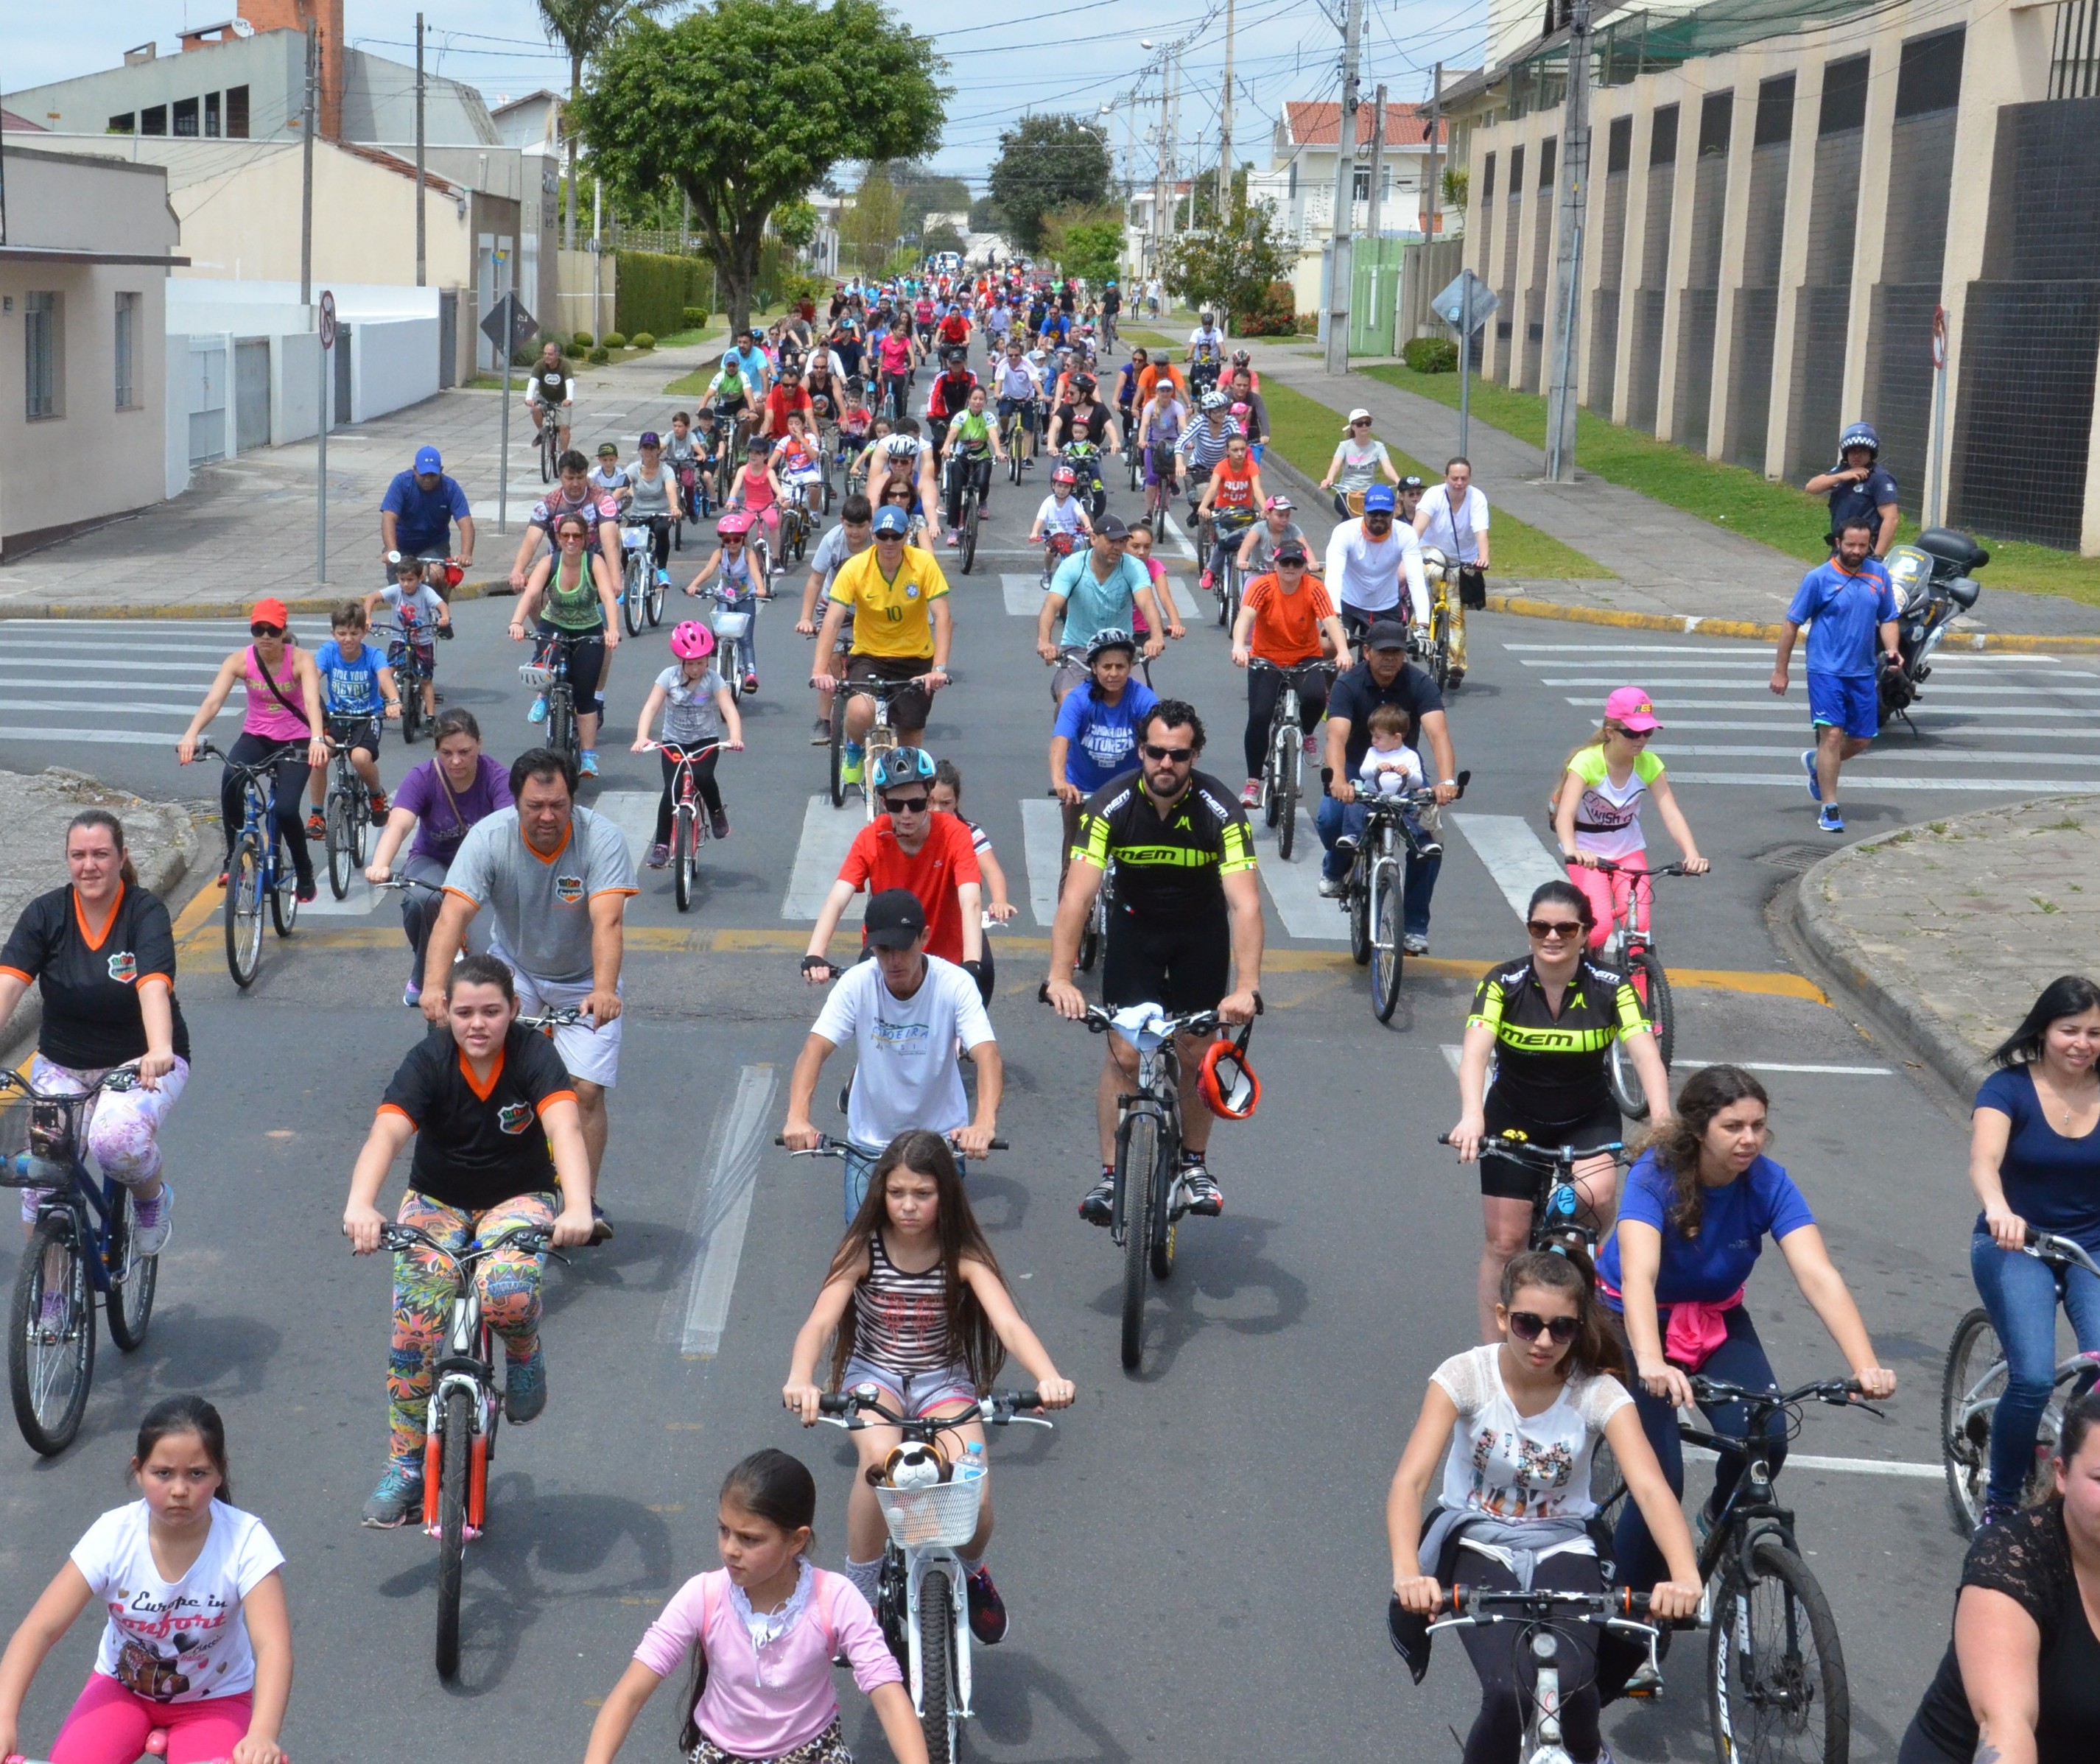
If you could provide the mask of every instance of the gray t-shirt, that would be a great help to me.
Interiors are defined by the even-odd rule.
[[[813,571],[822,572],[823,593],[818,611],[820,619],[828,602],[829,589],[842,566],[857,554],[849,548],[845,527],[841,522],[825,534],[811,560]],[[848,605],[842,630],[847,633],[853,630],[854,609]]]
[[[1276,547],[1286,540],[1294,540],[1306,545],[1305,536],[1302,529],[1295,521],[1288,523],[1283,533],[1279,536],[1272,532],[1265,518],[1254,531],[1255,535],[1248,566],[1249,580],[1268,571],[1273,568]],[[1308,565],[1311,549],[1308,544]]]
[[[682,747],[719,739],[725,730],[716,695],[727,688],[722,675],[711,664],[697,681],[686,681],[681,666],[675,664],[661,673],[655,683],[665,692],[659,739]]]
[[[633,492],[628,509],[633,516],[669,515],[669,468],[661,464],[653,478],[638,469],[629,475],[629,484]]]
[[[447,891],[461,894],[493,915],[495,940],[522,971],[536,980],[559,983],[588,983],[593,977],[590,901],[603,893],[638,893],[638,877],[624,836],[612,822],[580,805],[574,809],[570,834],[554,858],[542,858],[525,844],[516,807],[499,809],[475,823],[461,842],[446,879]]]

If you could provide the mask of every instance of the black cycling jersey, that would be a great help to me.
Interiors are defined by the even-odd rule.
[[[1114,859],[1117,903],[1147,914],[1180,913],[1216,907],[1223,900],[1222,877],[1256,867],[1247,815],[1224,783],[1208,774],[1193,772],[1188,790],[1163,818],[1145,787],[1141,768],[1114,778],[1090,797],[1083,809],[1072,855],[1104,870]]]
[[[1582,1122],[1611,1105],[1604,1070],[1611,1043],[1622,1036],[1649,1032],[1634,989],[1620,974],[1583,959],[1564,994],[1558,1017],[1550,1011],[1529,956],[1491,969],[1479,983],[1467,1026],[1485,1025],[1494,1032],[1498,1063],[1493,1090],[1515,1114],[1534,1122],[1556,1127]]]
[[[476,1085],[466,1059],[448,1026],[435,1028],[402,1061],[379,1107],[405,1117],[418,1130],[409,1185],[443,1205],[478,1213],[524,1194],[554,1192],[558,1185],[541,1115],[549,1104],[562,1097],[576,1100],[571,1081],[550,1039],[513,1023],[486,1091]]]
[[[53,1064],[82,1071],[112,1068],[142,1056],[149,1051],[136,988],[142,983],[167,983],[173,1018],[173,1052],[187,1060],[191,1054],[187,1025],[172,994],[177,959],[168,910],[156,895],[135,884],[125,884],[99,937],[90,941],[72,886],[62,887],[31,900],[0,952],[0,970],[40,985],[42,1009],[38,1050]]]

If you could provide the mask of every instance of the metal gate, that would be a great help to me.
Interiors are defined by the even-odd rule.
[[[1353,355],[1386,356],[1394,351],[1396,311],[1406,246],[1402,240],[1382,238],[1359,238],[1352,245],[1352,284],[1350,305],[1348,352]]]
[[[338,324],[333,348],[333,390],[330,428],[349,426],[353,420],[352,401],[351,326]]]
[[[236,452],[269,444],[271,441],[271,380],[270,343],[267,338],[237,339],[235,351],[235,421]]]
[[[458,320],[458,295],[455,290],[444,290],[440,292],[439,377],[441,388],[457,386],[457,352]]]
[[[225,453],[226,368],[226,348],[222,342],[204,342],[192,340],[189,359],[189,464],[194,466],[223,458]]]

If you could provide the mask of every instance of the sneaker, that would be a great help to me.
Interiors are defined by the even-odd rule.
[[[1113,1171],[1105,1168],[1100,1179],[1083,1199],[1079,1209],[1081,1218],[1091,1224],[1105,1228],[1112,1224],[1114,1193],[1114,1177]]]
[[[647,867],[655,870],[660,870],[667,867],[670,860],[670,849],[668,844],[659,842],[651,845],[645,861]]]
[[[1820,830],[1828,833],[1842,833],[1846,828],[1841,809],[1835,802],[1826,802],[1820,810],[1817,824]]]
[[[710,812],[709,825],[712,837],[717,840],[725,840],[730,835],[730,822],[725,809],[716,809]]]
[[[1185,1153],[1177,1172],[1179,1185],[1187,1197],[1187,1211],[1196,1215],[1215,1217],[1222,1214],[1224,1206],[1222,1193],[1200,1159]]]
[[[369,805],[372,816],[376,821],[386,819],[390,811],[388,798],[385,792],[382,790],[370,792]]]
[[[321,809],[311,810],[306,822],[306,836],[313,841],[324,840],[326,836],[325,821]]]
[[[169,1186],[164,1180],[160,1193],[149,1199],[133,1195],[133,1245],[135,1253],[143,1256],[157,1256],[165,1248],[171,1233],[171,1196]]]
[[[847,743],[843,748],[841,761],[841,780],[844,784],[856,785],[863,783],[863,750],[858,743]]]
[[[1645,1656],[1626,1682],[1621,1693],[1626,1698],[1653,1700],[1661,1696],[1663,1688],[1663,1679],[1659,1666],[1652,1655]],[[1603,1755],[1600,1750],[1600,1764]]]
[[[1448,670],[1446,683],[1449,688],[1455,690],[1462,685],[1467,673],[1463,665],[1452,664]]]
[[[421,990],[419,983],[412,980],[404,986],[403,1001],[404,1007],[415,1008],[420,1005]]]
[[[1322,898],[1339,899],[1344,897],[1347,891],[1347,877],[1329,877],[1323,875],[1318,883],[1318,893]]]
[[[1445,850],[1440,840],[1425,838],[1418,842],[1417,851],[1421,858],[1440,858]]]
[[[424,1501],[424,1486],[421,1477],[404,1471],[391,1462],[374,1492],[363,1506],[361,1524],[370,1528],[397,1528],[421,1516]]]
[[[523,1425],[537,1418],[544,1411],[547,1399],[547,1380],[544,1347],[536,1347],[534,1353],[526,1360],[510,1360],[507,1362],[505,1378],[505,1418],[514,1425]]]
[[[1337,836],[1332,849],[1336,857],[1352,862],[1359,849],[1359,838],[1355,835],[1345,832]]]
[[[1246,782],[1241,794],[1241,804],[1243,808],[1251,810],[1260,805],[1262,787],[1260,779],[1250,778]]]
[[[1200,586],[1202,591],[1209,593],[1214,587],[1214,571],[1207,568],[1202,573],[1200,580]]]
[[[527,719],[529,724],[538,725],[545,722],[548,713],[546,697],[543,694],[537,696],[528,710]]]
[[[828,746],[830,739],[830,724],[828,719],[818,718],[814,722],[810,740],[810,745],[820,747]]]
[[[1807,776],[1807,787],[1811,800],[1820,803],[1822,800],[1819,775],[1816,763],[1816,749],[1803,750],[1801,758]]]
[[[754,695],[759,690],[759,676],[754,672],[748,672],[744,677],[741,690],[747,695]]]
[[[600,1206],[594,1201],[592,1206],[593,1228],[589,1245],[594,1246],[610,1241],[614,1235],[614,1226],[609,1217]]]
[[[1315,734],[1308,733],[1304,735],[1303,742],[1303,751],[1307,757],[1316,757],[1319,750],[1319,739]]]
[[[596,750],[586,749],[580,752],[578,763],[579,776],[597,777],[599,772]]]
[[[987,1570],[982,1565],[965,1580],[969,1628],[978,1643],[987,1647],[997,1645],[1005,1637],[1009,1625],[1006,1609]]]
[[[958,547],[960,544],[960,535],[951,530],[946,536],[945,543],[947,547],[952,549]]]
[[[318,893],[317,884],[310,880],[298,884],[295,891],[297,902],[302,905],[311,903],[317,899]]]
[[[1407,933],[1402,937],[1402,946],[1405,955],[1418,956],[1427,955],[1430,946],[1427,934],[1421,933]]]
[[[227,884],[230,872],[223,868],[218,875],[216,885],[222,889],[225,889]]]

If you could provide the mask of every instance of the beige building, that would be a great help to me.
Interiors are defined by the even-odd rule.
[[[1809,7],[1762,0],[1714,0],[1694,12],[1600,14],[1592,42],[1592,130],[1577,364],[1582,402],[1619,421],[1771,476],[1800,480],[1830,464],[1841,426],[1862,417],[1877,425],[1904,506],[1995,535],[2100,553],[2100,455],[2092,447],[2100,327],[2100,0],[1908,0]],[[1543,37],[1451,93],[1456,154],[1471,172],[1466,260],[1501,298],[1482,339],[1486,376],[1533,391],[1551,381],[1557,166],[1568,53],[1565,30]]]

